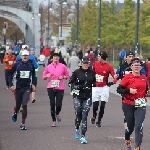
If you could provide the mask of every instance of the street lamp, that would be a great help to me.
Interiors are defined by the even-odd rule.
[[[136,23],[135,36],[135,53],[137,53],[139,48],[138,37],[138,33],[139,23],[139,19],[140,5],[140,0],[137,0],[137,7],[136,14],[137,12],[136,17]]]
[[[66,0],[63,1],[59,4],[61,5],[60,10],[60,40],[61,42],[62,38],[62,9],[63,5],[67,5],[68,4]],[[49,10],[53,10],[52,7],[52,2],[51,4],[51,8],[50,6]],[[61,45],[62,47],[62,44],[60,41],[60,47]],[[57,6],[56,3],[55,5]]]
[[[76,47],[78,50],[78,40],[79,26],[79,0],[77,0],[76,8],[77,10],[77,14],[76,27]]]
[[[101,41],[100,40],[101,36],[100,38],[101,34],[101,0],[99,0],[99,9],[98,22],[98,54],[100,51],[100,47]]]

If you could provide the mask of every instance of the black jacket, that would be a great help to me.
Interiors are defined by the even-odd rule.
[[[14,65],[9,75],[9,83],[10,87],[13,86],[12,80],[13,78],[14,73],[16,72],[16,89],[29,89],[31,88],[31,84],[35,85],[35,69],[32,63],[29,61],[25,63],[21,61],[19,61],[15,64]],[[32,83],[31,80],[31,76],[32,78]]]
[[[84,70],[80,67],[80,68],[75,70],[72,75],[70,79],[69,84],[71,84],[74,92],[74,90],[79,90],[79,93],[77,94],[73,92],[74,94],[73,96],[80,99],[87,99],[92,97],[92,87],[95,87],[96,86],[96,82],[95,73],[94,71],[90,69]]]

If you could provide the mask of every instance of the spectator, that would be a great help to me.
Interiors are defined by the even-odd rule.
[[[119,64],[120,66],[123,62],[126,55],[126,53],[124,49],[122,49],[119,53]]]
[[[83,53],[81,49],[80,48],[77,54],[77,56],[78,56],[81,61],[83,57]]]
[[[45,57],[45,66],[49,65],[48,64],[48,60],[50,56],[50,52],[51,52],[49,47],[48,46],[47,44],[45,48],[44,48],[42,53]]]

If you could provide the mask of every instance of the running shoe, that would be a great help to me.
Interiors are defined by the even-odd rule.
[[[126,140],[125,142],[126,146],[126,150],[132,150],[131,144],[131,140]],[[138,149],[137,148],[137,150],[138,150]]]
[[[12,121],[15,122],[17,121],[17,114],[15,112],[12,116]]]
[[[24,111],[23,110],[23,108],[20,108],[20,112]]]
[[[36,100],[34,99],[33,98],[32,103],[35,103]]]
[[[140,150],[139,146],[138,148],[134,148],[134,150]]]
[[[56,127],[56,122],[54,120],[51,126],[53,127]]]
[[[21,130],[27,130],[26,126],[24,125],[26,124],[21,124],[20,127]]]
[[[74,135],[75,139],[79,139],[80,137],[80,130],[75,128]]]
[[[59,115],[56,115],[56,119],[58,123],[61,122],[61,119]]]
[[[96,122],[96,127],[102,127],[101,124],[101,122]]]
[[[90,121],[91,121],[92,124],[95,124],[95,119],[97,118],[93,117],[92,117]]]
[[[85,137],[82,137],[80,138],[81,144],[87,144],[87,139],[86,141]]]

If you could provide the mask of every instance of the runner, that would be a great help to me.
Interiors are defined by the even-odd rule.
[[[16,108],[14,114],[12,116],[12,121],[15,122],[17,121],[17,114],[20,108],[20,107],[22,103],[23,108],[22,117],[22,122],[20,126],[21,131],[22,130],[26,130],[27,129],[25,125],[25,120],[27,117],[27,103],[29,99],[31,88],[31,83],[32,85],[32,91],[35,91],[35,69],[31,62],[29,60],[29,52],[26,50],[25,49],[22,53],[22,57],[21,55],[22,60],[16,63],[13,67],[11,72],[9,76],[9,80],[10,88],[13,92],[16,91]],[[17,82],[16,83],[16,90],[12,82],[12,79],[15,72],[17,72],[16,77]],[[31,75],[32,77],[32,84],[31,81]]]
[[[15,55],[12,54],[12,50],[10,48],[8,51],[8,55],[5,55],[3,60],[3,64],[4,62],[6,64],[5,69],[5,77],[7,89],[9,88],[9,73],[10,73],[13,66],[16,61],[16,59]]]
[[[69,74],[67,67],[64,64],[60,63],[59,62],[59,56],[61,56],[57,53],[53,53],[53,62],[47,66],[46,67],[43,73],[43,78],[45,81],[48,77],[49,79],[47,87],[47,90],[50,101],[51,114],[52,118],[52,127],[55,127],[56,125],[56,120],[57,118],[57,122],[61,122],[61,119],[59,114],[61,110],[65,87],[64,86],[64,81],[62,80],[66,79],[65,80],[69,78],[70,77]],[[56,102],[55,104],[55,100],[56,98]],[[55,111],[55,107],[56,105],[56,109]]]
[[[73,90],[73,95],[74,107],[76,116],[75,123],[75,130],[74,137],[77,139],[79,139],[79,137],[82,144],[86,144],[87,142],[87,140],[85,138],[85,134],[87,130],[87,117],[90,110],[90,108],[92,104],[92,86],[95,86],[96,82],[95,75],[94,71],[89,68],[90,63],[90,59],[86,56],[82,58],[82,66],[78,69],[75,70],[72,75],[69,82],[69,85],[72,86]],[[82,120],[81,133],[81,139],[80,136],[80,124]]]
[[[94,87],[92,88],[92,92],[93,110],[93,117],[91,119],[91,123],[94,124],[96,119],[99,103],[99,101],[101,101],[100,112],[99,110],[98,121],[96,123],[96,127],[101,127],[101,119],[103,118],[105,106],[108,101],[109,95],[109,87],[107,87],[117,82],[115,80],[116,80],[117,74],[116,76],[113,68],[106,60],[108,57],[107,53],[103,51],[101,51],[98,56],[98,61],[95,62],[93,66],[93,69],[96,75],[96,87]],[[114,79],[114,81],[110,83],[108,83],[108,79],[110,73],[111,75]]]
[[[116,72],[117,76],[118,74],[117,80],[121,79],[122,80],[126,73],[127,74],[128,74],[133,71],[132,70],[130,67],[131,60],[135,57],[135,54],[131,51],[130,51],[126,53],[126,59],[124,63],[118,67],[117,71]],[[141,73],[146,75],[146,72],[144,68],[142,66]],[[125,131],[127,128],[127,124],[125,118],[124,119],[124,125]]]
[[[122,102],[122,107],[126,121],[127,121],[127,129],[125,132],[125,138],[126,148],[127,150],[131,150],[131,145],[130,136],[134,130],[134,126],[135,128],[135,149],[133,150],[140,150],[141,142],[142,144],[143,130],[143,123],[145,118],[146,110],[146,96],[147,90],[150,94],[150,91],[148,91],[146,75],[141,75],[140,72],[142,63],[138,58],[134,58],[131,62],[130,67],[131,65],[132,73],[125,75],[117,89],[117,91],[118,93],[123,95],[122,98],[123,104]]]

